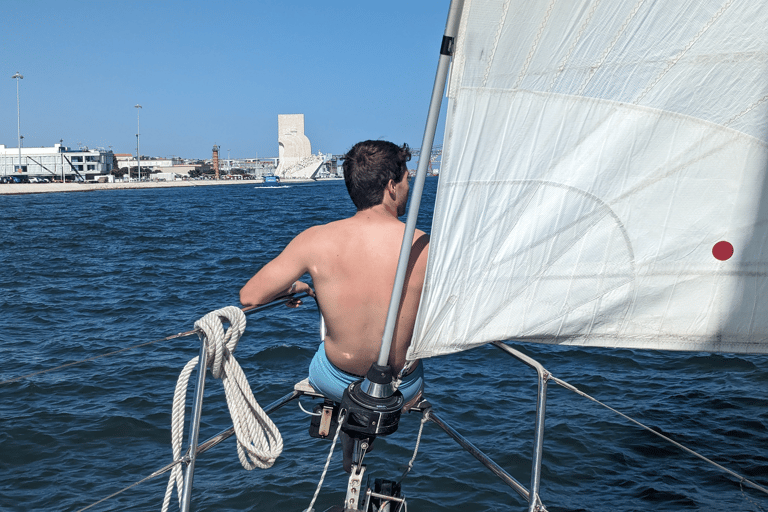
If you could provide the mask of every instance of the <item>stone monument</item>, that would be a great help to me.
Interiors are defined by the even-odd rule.
[[[276,174],[283,178],[295,178],[300,179],[313,178],[323,163],[323,158],[312,154],[310,141],[304,133],[304,114],[278,115],[278,126],[279,162]]]

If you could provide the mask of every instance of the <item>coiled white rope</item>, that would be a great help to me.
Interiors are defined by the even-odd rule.
[[[195,327],[201,330],[200,338],[205,340],[207,363],[214,378],[220,378],[224,386],[227,403],[233,423],[237,439],[237,452],[242,465],[246,470],[271,467],[283,450],[283,440],[277,428],[256,401],[244,373],[232,354],[245,328],[246,320],[242,310],[234,306],[229,306],[209,313],[195,323]],[[193,370],[197,366],[199,357],[195,357],[187,363],[179,376],[175,390],[172,413],[172,447],[174,460],[178,460],[181,456],[185,406],[189,378]],[[162,511],[167,512],[175,481],[177,493],[181,501],[183,482],[181,465],[176,465],[172,471],[165,494]],[[231,325],[225,333],[222,318],[227,319]]]

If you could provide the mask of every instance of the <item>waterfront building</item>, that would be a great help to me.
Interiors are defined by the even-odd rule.
[[[19,148],[8,148],[4,145],[0,145],[0,176],[21,175],[31,178],[43,178],[53,181],[96,181],[101,175],[109,175],[113,168],[113,152],[109,150],[84,148],[74,149],[56,143],[53,147],[37,147],[21,148],[21,162],[19,162]]]
[[[141,156],[141,165],[142,171],[146,169],[149,171],[155,170],[165,172],[168,168],[173,166],[177,163],[174,159],[164,158],[154,158]],[[119,169],[130,169],[138,166],[135,155],[127,154],[117,154],[115,155]]]

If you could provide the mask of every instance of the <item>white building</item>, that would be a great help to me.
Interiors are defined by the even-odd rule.
[[[21,161],[19,161],[19,148],[8,148],[4,145],[0,145],[0,175],[4,176],[13,174],[44,178],[52,180],[84,180],[89,181],[96,180],[102,175],[107,175],[111,173],[113,165],[113,152],[102,149],[92,149],[84,148],[74,150],[56,143],[53,147],[39,147],[21,148]]]
[[[142,157],[141,164],[142,171],[146,169],[149,170],[154,170],[165,171],[166,169],[175,165],[174,160],[165,158],[148,158]],[[137,162],[134,155],[126,154],[115,154],[119,169],[125,168],[129,169],[137,166]]]
[[[173,172],[160,172],[149,175],[150,181],[173,181],[182,180],[182,176]]]

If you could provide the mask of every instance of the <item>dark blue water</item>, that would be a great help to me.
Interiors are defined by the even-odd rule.
[[[248,185],[9,196],[0,196],[0,328],[0,381],[189,330],[197,319],[212,310],[237,303],[238,291],[248,278],[302,229],[354,213],[342,182],[331,182],[266,189]],[[169,462],[171,402],[178,372],[199,351],[197,338],[188,336],[0,386],[0,510],[76,511],[142,478]],[[519,346],[555,374],[620,410],[763,485],[768,485],[768,357]],[[541,496],[549,510],[766,510],[768,496],[739,486],[736,481],[597,405],[550,383]],[[534,372],[491,346],[426,362],[428,398],[442,416],[524,484],[529,482],[535,388]],[[272,415],[285,440],[285,450],[272,469],[247,472],[240,465],[231,439],[198,460],[192,510],[303,510],[311,501],[330,443],[307,437],[308,419],[293,403]],[[415,467],[403,485],[411,511],[526,509],[524,502],[429,422]],[[303,377],[318,342],[316,308],[311,300],[297,310],[282,308],[249,316],[247,330],[235,354],[263,406],[284,395]],[[381,439],[366,460],[374,477],[396,478],[413,453],[420,415],[408,414],[395,435]],[[90,510],[159,510],[166,483],[163,475]],[[201,438],[205,439],[231,425],[219,382],[208,377]],[[315,510],[342,503],[346,483],[338,451]],[[429,179],[420,228],[427,230],[437,180]]]

